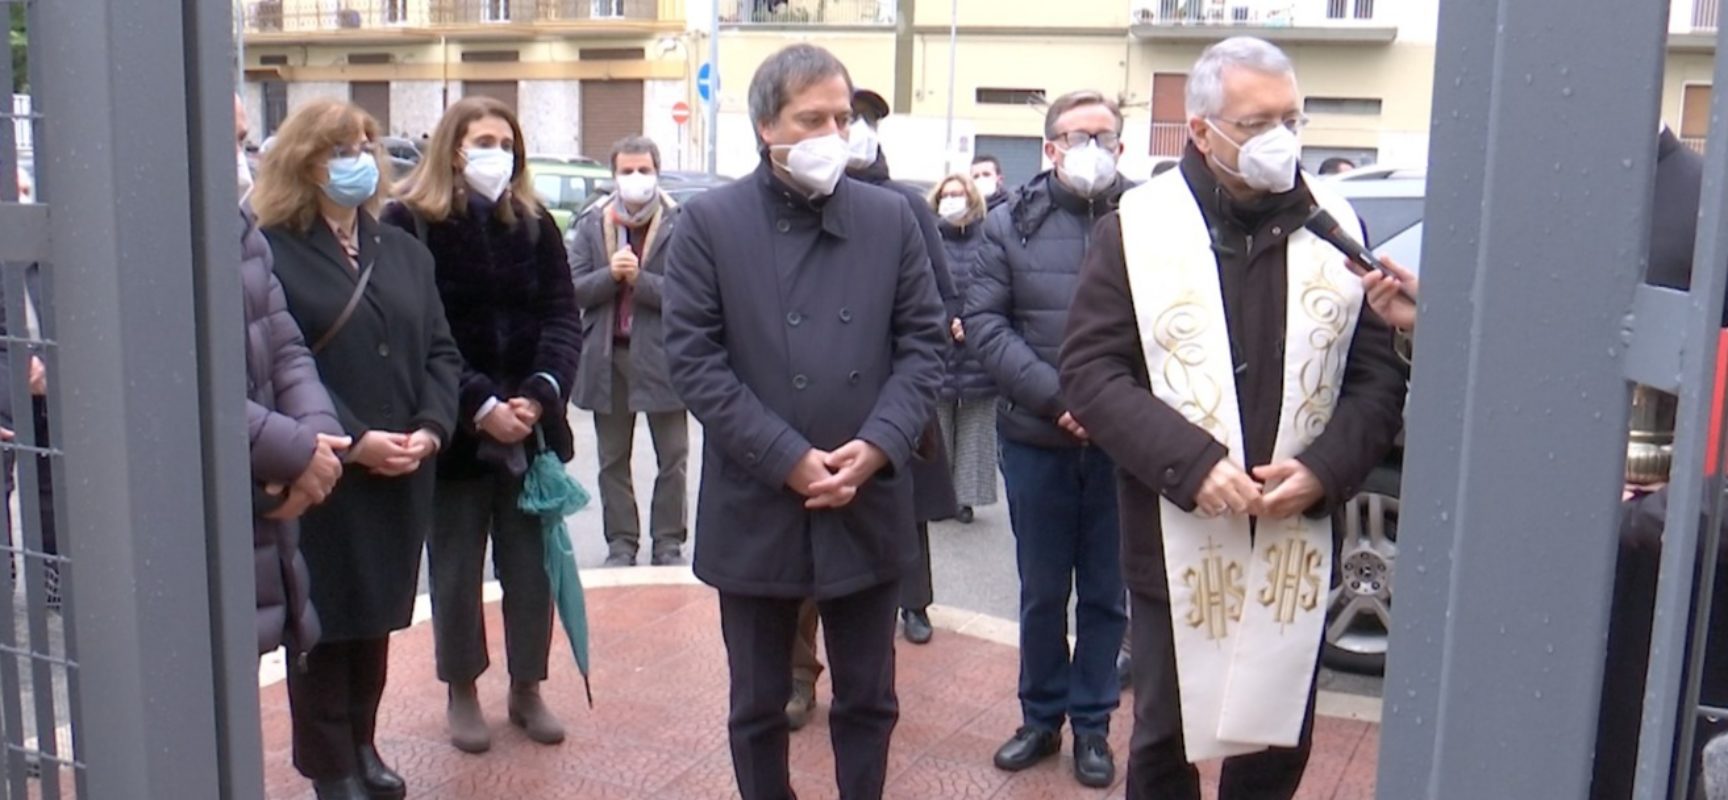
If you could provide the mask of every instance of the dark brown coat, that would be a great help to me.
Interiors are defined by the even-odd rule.
[[[1151,393],[1124,257],[1119,216],[1113,213],[1098,224],[1082,270],[1061,357],[1063,392],[1076,418],[1118,464],[1125,577],[1130,586],[1162,596],[1166,592],[1159,496],[1192,511],[1200,484],[1226,453],[1226,448]],[[1286,291],[1285,241],[1302,223],[1312,202],[1304,185],[1253,208],[1238,207],[1219,189],[1200,155],[1192,150],[1181,166],[1213,235],[1237,372],[1237,387],[1249,466],[1265,465],[1271,460],[1281,408]],[[1405,380],[1385,323],[1364,306],[1351,347],[1337,409],[1323,434],[1297,459],[1314,472],[1325,489],[1325,499],[1308,513],[1315,517],[1328,515],[1355,494],[1370,471],[1386,457],[1402,424]]]

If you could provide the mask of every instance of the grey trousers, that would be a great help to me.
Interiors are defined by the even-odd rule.
[[[522,479],[499,475],[467,480],[439,479],[434,503],[438,515],[428,542],[428,554],[438,679],[447,683],[471,683],[490,666],[482,603],[483,568],[488,538],[492,545],[494,574],[503,588],[502,607],[509,675],[516,682],[537,682],[545,679],[552,631],[552,606],[549,580],[544,565],[541,521],[516,507]]]
[[[629,348],[618,344],[613,355],[612,382],[612,411],[594,414],[600,468],[599,485],[603,513],[604,533],[610,552],[635,556],[640,546],[641,528],[631,469],[636,419],[628,404],[630,383]],[[649,522],[654,552],[679,551],[688,538],[686,519],[686,490],[689,437],[686,411],[646,413],[659,468],[652,495]]]

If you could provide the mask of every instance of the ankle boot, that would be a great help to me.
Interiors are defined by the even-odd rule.
[[[508,706],[509,719],[512,723],[524,729],[529,738],[536,742],[549,745],[561,743],[565,737],[564,727],[546,706],[541,696],[538,682],[512,682]]]
[[[473,754],[486,752],[490,748],[491,736],[478,700],[476,686],[471,682],[464,684],[450,684],[447,717],[452,744],[461,751]]]
[[[315,781],[314,786],[315,797],[319,800],[369,800],[359,777],[354,775],[338,779]]]
[[[357,759],[361,782],[370,800],[403,800],[406,795],[405,782],[401,776],[385,764],[373,744],[367,744],[358,748]]]

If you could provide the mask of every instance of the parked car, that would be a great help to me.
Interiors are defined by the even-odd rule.
[[[596,194],[600,181],[610,181],[610,172],[607,167],[590,159],[562,157],[531,156],[528,160],[532,183],[536,192],[547,207],[561,231],[568,231],[573,220]]]
[[[1366,479],[1358,495],[1333,520],[1341,546],[1335,568],[1339,579],[1330,596],[1323,645],[1323,662],[1332,669],[1379,674],[1384,670],[1390,630],[1400,506],[1403,439],[1401,434],[1392,455]],[[1334,188],[1350,200],[1365,228],[1366,244],[1378,254],[1387,255],[1413,270],[1419,270],[1426,173],[1418,170],[1375,170],[1359,179],[1342,179],[1354,173],[1332,180]]]
[[[698,172],[673,172],[661,172],[660,188],[675,202],[681,204],[710,189],[729,183],[733,178]],[[574,216],[578,219],[608,200],[614,188],[609,173],[599,182],[596,190]],[[567,248],[573,243],[575,232],[572,226],[565,229],[565,241]]]

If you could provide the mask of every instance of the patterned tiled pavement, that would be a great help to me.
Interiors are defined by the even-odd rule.
[[[503,720],[506,687],[498,603],[487,607],[494,666],[481,680],[482,697],[494,731],[494,748],[486,755],[472,756],[455,751],[444,738],[444,688],[434,677],[431,627],[420,623],[393,638],[390,682],[381,712],[379,748],[410,782],[410,797],[444,800],[703,800],[737,797],[725,736],[727,674],[714,592],[690,584],[590,588],[588,595],[595,665],[595,707],[589,711],[561,632],[555,646],[547,699],[569,727],[570,738],[559,747],[536,746]],[[894,738],[887,795],[902,800],[1122,798],[1124,789],[1091,790],[1074,783],[1069,753],[1020,774],[1001,773],[990,764],[993,751],[1021,720],[1015,694],[1017,663],[1015,648],[949,630],[939,630],[932,644],[920,647],[897,642],[901,719]],[[1373,797],[1378,725],[1322,716],[1316,724],[1316,749],[1299,796],[1304,800],[1366,800]],[[272,800],[311,800],[310,787],[290,767],[290,736],[285,684],[276,681],[262,688],[267,794]],[[827,677],[817,689],[823,705],[808,728],[792,736],[793,787],[804,800],[835,798],[826,714]],[[1112,746],[1123,763],[1131,720],[1126,705],[1112,722]],[[1201,768],[1208,787],[1216,783],[1216,764]]]

